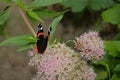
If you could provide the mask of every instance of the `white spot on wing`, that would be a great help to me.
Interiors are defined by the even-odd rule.
[[[41,30],[43,30],[42,26],[40,29]]]
[[[37,30],[43,30],[43,28],[41,27]]]

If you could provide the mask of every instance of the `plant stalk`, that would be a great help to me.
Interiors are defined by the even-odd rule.
[[[19,7],[19,11],[24,21],[27,25],[27,26],[35,37],[36,37],[36,34],[33,28],[32,27],[32,26],[27,19],[23,11],[19,6],[18,9]]]

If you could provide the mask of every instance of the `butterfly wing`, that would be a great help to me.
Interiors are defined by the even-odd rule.
[[[41,24],[39,24],[38,27],[37,36],[36,49],[36,53],[42,53],[43,48],[42,47],[44,39],[44,35],[43,28]]]

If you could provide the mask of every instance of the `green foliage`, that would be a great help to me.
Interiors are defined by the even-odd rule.
[[[27,50],[25,49],[33,48],[34,44],[35,46],[36,38],[29,34],[25,34],[27,35],[22,35],[9,38],[0,43],[0,46],[21,46],[21,48],[17,51]]]
[[[120,75],[120,48],[119,50],[120,46],[120,41],[106,41],[104,42],[105,44],[105,50],[108,52],[104,55],[104,59],[100,61],[99,60],[96,64],[95,62],[95,65],[103,66],[106,68],[104,69],[103,67],[101,71],[105,71],[106,73],[107,71],[107,75],[108,75],[106,79],[105,76],[106,74],[103,75],[105,79],[114,80],[119,80],[120,78],[118,75]],[[100,74],[101,76],[100,71],[96,73],[98,73],[99,74],[97,78],[97,80],[101,80],[100,76]],[[97,67],[95,67],[96,70],[101,70]]]
[[[101,65],[105,67],[106,69],[106,71],[109,77],[110,77],[110,69],[108,64],[106,63],[108,62],[103,61],[99,61],[95,64],[100,65]],[[104,79],[106,77],[104,74]]]
[[[97,75],[97,79],[95,80],[105,80],[108,76],[107,72],[105,71],[99,71]]]
[[[21,48],[16,51],[18,52],[23,51],[28,49],[32,49],[34,47],[35,43],[31,43],[33,44],[29,44],[27,45],[21,46]]]
[[[56,30],[56,28],[58,24],[61,20],[63,16],[64,15],[58,15],[60,16],[56,17],[50,25],[49,28],[51,27],[52,29],[50,36],[50,40],[49,41],[51,42],[53,36]]]
[[[112,56],[107,53],[106,54],[104,57],[103,61],[107,63],[105,64],[108,64],[110,71],[110,72],[114,70],[112,69],[114,69],[116,65],[120,64],[119,59],[120,58],[116,58]]]
[[[32,43],[35,43],[36,41],[36,39],[31,35],[27,35],[29,34],[25,35],[22,35],[9,38],[0,43],[0,46],[20,46]]]
[[[107,10],[102,13],[102,17],[104,21],[114,24],[120,24],[120,4],[115,5],[114,7]]]
[[[51,18],[56,16],[60,16],[58,15],[63,14],[63,12],[50,11],[50,10],[45,9],[41,9],[39,10],[33,10],[40,18],[45,19]],[[43,16],[43,14],[44,14],[44,15]]]
[[[0,35],[3,35],[4,34],[4,30],[6,26],[6,24],[8,20],[11,10],[9,9],[7,9],[1,13],[0,14]]]
[[[5,35],[5,32],[4,32],[7,22],[3,23],[5,24],[0,25],[0,35],[3,36]]]
[[[114,74],[110,80],[120,80],[120,73],[116,74]]]
[[[117,71],[120,72],[120,64],[116,65],[116,66],[113,70],[113,71]]]
[[[71,8],[73,12],[79,12],[83,11],[86,7],[89,9],[95,10],[99,10],[107,8],[115,4],[114,3],[112,0],[67,0],[61,3],[63,4],[63,5],[67,7],[70,7]]]
[[[65,0],[36,0],[28,7],[32,8],[36,8],[48,6],[54,4],[59,3]]]
[[[29,10],[26,11],[29,17],[34,20],[38,20],[42,22],[44,21],[33,11]]]
[[[119,33],[112,39],[115,40],[119,40],[120,42],[120,33]]]
[[[107,8],[109,8],[109,7],[114,5],[114,4],[113,0],[89,0],[88,7],[91,7],[92,10],[99,10]]]
[[[10,2],[12,0],[0,0],[0,2]]]
[[[71,8],[73,12],[81,12],[87,5],[87,1],[85,0],[81,1],[83,0],[67,0],[61,3],[63,4],[63,5],[67,7],[70,7]]]
[[[24,3],[20,0],[13,0],[13,2],[14,2],[20,7],[25,10],[27,8]]]
[[[108,54],[112,55],[114,57],[120,57],[120,41],[105,41],[105,50],[109,52]]]
[[[8,19],[8,18],[10,14],[10,9],[5,10],[3,13],[0,14],[0,25],[4,24]]]

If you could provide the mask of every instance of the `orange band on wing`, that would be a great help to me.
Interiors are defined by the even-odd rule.
[[[38,35],[38,37],[42,35],[45,35],[43,34],[45,33],[41,32],[39,33],[38,33],[37,37]]]

